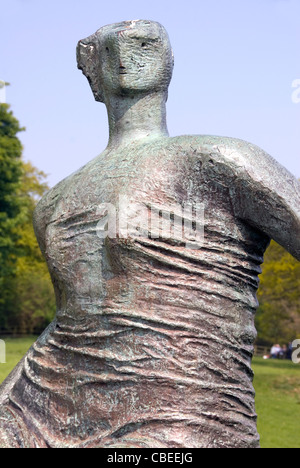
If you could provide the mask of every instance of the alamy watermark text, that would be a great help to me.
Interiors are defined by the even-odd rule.
[[[297,339],[293,341],[292,345],[294,352],[293,350],[292,356],[292,360],[294,364],[300,364],[300,339]]]
[[[296,104],[299,104],[300,102],[300,79],[295,79],[292,84],[292,88],[294,88],[294,90],[292,94],[292,102]]]
[[[120,196],[118,202],[118,206],[108,203],[104,203],[99,206],[97,212],[100,219],[97,225],[97,236],[102,239],[108,238],[112,239],[119,238],[123,239],[140,238],[172,240],[178,243],[184,243],[187,248],[193,249],[197,249],[203,246],[204,238],[204,205],[188,203],[184,204],[159,205],[139,203],[132,201],[125,196]]]

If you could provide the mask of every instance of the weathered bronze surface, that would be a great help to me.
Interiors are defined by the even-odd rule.
[[[192,136],[168,137],[165,106],[173,65],[173,56],[167,33],[158,23],[147,21],[131,21],[104,27],[78,45],[78,65],[88,79],[96,100],[104,102],[107,107],[110,127],[109,144],[101,155],[49,191],[39,204],[35,214],[35,230],[43,253],[48,263],[57,297],[57,316],[0,388],[0,447],[163,447],[258,447],[251,362],[255,337],[254,316],[258,304],[256,296],[264,253],[272,237],[300,261],[300,183],[266,153],[254,145],[235,139],[210,136]],[[204,238],[191,239],[195,226],[194,212],[201,206],[204,210]],[[190,238],[182,236],[182,224],[176,222],[182,207],[192,207],[183,218],[190,227]],[[118,224],[111,223],[109,216],[118,213]],[[163,221],[173,229],[171,234],[159,224]],[[156,212],[156,222],[149,226],[149,221]],[[127,221],[120,220],[126,211]]]

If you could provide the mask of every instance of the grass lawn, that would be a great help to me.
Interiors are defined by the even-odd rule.
[[[36,337],[32,336],[28,336],[20,338],[10,338],[4,337],[6,338],[0,337],[5,341],[6,349],[6,364],[0,363],[0,384],[4,380],[17,364],[31,346],[36,339]]]
[[[261,446],[264,448],[300,448],[300,366],[288,361],[268,360],[266,361],[261,358],[255,358],[253,361],[253,367],[255,374],[254,385],[256,392],[256,409],[258,416],[258,430],[261,436]]]
[[[289,361],[265,360],[261,358],[254,358],[253,363],[253,367],[255,374],[254,386],[256,391],[256,408],[258,415],[258,429],[261,436],[261,444],[262,448],[300,448],[300,365],[296,365]],[[26,352],[34,341],[36,337],[25,337],[23,338],[6,338],[6,364],[0,364],[0,384]]]

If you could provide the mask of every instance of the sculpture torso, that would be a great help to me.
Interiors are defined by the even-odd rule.
[[[239,167],[240,151],[246,152],[245,142],[210,137],[179,137],[156,139],[149,143],[135,143],[115,151],[108,151],[49,192],[37,208],[36,225],[54,283],[58,302],[58,310],[56,322],[41,343],[37,343],[27,357],[26,372],[12,393],[14,403],[21,408],[31,407],[33,414],[41,414],[37,426],[50,446],[128,446],[195,447],[214,446],[214,423],[218,446],[256,446],[258,442],[250,363],[255,332],[253,319],[257,304],[256,293],[263,254],[270,240],[267,236],[236,218],[232,181],[244,178],[246,170]],[[120,193],[147,211],[151,205],[165,209],[183,203],[203,203],[205,216],[204,242],[199,249],[191,249],[175,239],[154,239],[132,235],[129,239],[99,239],[97,227],[103,213],[99,207],[103,203],[117,204]],[[40,386],[40,398],[32,401],[32,387]],[[223,150],[228,147],[231,157],[225,167]],[[221,402],[216,408],[215,394],[222,395]],[[209,420],[210,433],[204,433]],[[219,423],[223,418],[224,423],[221,433]],[[44,421],[47,421],[47,431],[43,431]]]

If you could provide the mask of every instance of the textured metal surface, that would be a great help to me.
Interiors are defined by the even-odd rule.
[[[37,341],[0,389],[0,447],[258,447],[251,362],[255,337],[254,316],[257,306],[256,296],[264,253],[272,237],[300,261],[300,184],[295,178],[258,147],[239,140],[209,136],[183,136],[169,139],[166,124],[165,102],[173,65],[172,51],[165,31],[156,22],[134,21],[105,27],[78,45],[78,64],[88,78],[96,99],[105,102],[109,114],[110,136],[108,147],[101,155],[52,189],[38,205],[35,215],[36,233],[50,269],[57,297],[57,318]],[[117,207],[121,195],[140,213],[146,227],[152,206],[162,211],[187,204],[204,206],[205,219],[204,240],[197,248],[188,248],[176,229],[172,236],[141,235],[129,213],[130,237],[117,236],[100,239],[99,228],[106,215],[103,202]]]

